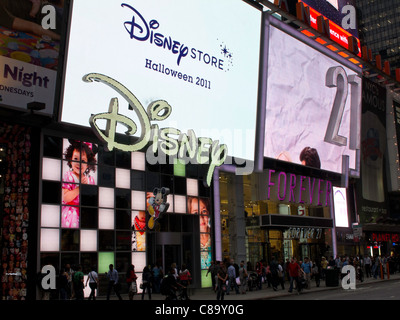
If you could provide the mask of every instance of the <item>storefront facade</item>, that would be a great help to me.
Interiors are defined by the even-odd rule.
[[[231,172],[223,172],[224,168],[219,171],[220,206],[221,244],[221,259],[233,259],[237,261],[244,261],[252,266],[261,261],[269,262],[274,257],[279,260],[285,261],[293,256],[301,260],[308,257],[314,261],[334,255],[335,247],[334,221],[332,207],[332,181],[325,179],[306,176],[274,169],[265,170],[261,173],[256,173],[246,176],[236,176]],[[243,193],[243,197],[234,196]]]
[[[67,264],[74,266],[81,264],[86,275],[94,266],[102,278],[111,263],[119,272],[122,281],[129,265],[133,264],[140,281],[144,267],[159,265],[166,273],[174,262],[180,268],[184,263],[192,273],[194,287],[209,286],[205,273],[211,260],[212,207],[211,188],[204,185],[204,177],[199,165],[187,165],[171,160],[171,164],[148,164],[144,152],[127,152],[119,150],[107,151],[90,131],[81,127],[82,135],[73,136],[49,130],[43,132],[43,150],[40,185],[41,202],[39,206],[38,269],[49,264],[60,270]],[[164,202],[169,205],[166,211],[152,216],[149,199],[155,196],[155,190],[168,190]],[[68,150],[72,146],[80,151],[80,159],[71,159]],[[79,189],[77,197],[72,200],[68,197],[68,191]],[[84,174],[79,178],[74,177],[75,164]],[[94,152],[91,159],[86,158],[86,153]]]

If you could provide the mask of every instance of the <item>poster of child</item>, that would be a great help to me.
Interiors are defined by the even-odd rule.
[[[95,185],[97,182],[97,176],[95,176],[97,159],[97,145],[90,143],[77,141],[70,139],[64,139],[64,154],[65,160],[63,172],[62,197],[62,228],[79,228],[79,221],[80,215],[79,211],[80,199],[80,184],[86,184]]]
[[[132,228],[135,232],[132,232],[132,251],[145,251],[146,249],[146,233],[145,235],[146,227],[146,212],[144,211],[135,211],[133,212],[132,213]]]

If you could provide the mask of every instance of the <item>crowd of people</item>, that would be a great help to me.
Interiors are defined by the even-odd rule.
[[[255,262],[255,267],[249,262],[242,261],[238,264],[232,259],[221,261],[212,261],[206,273],[206,277],[210,276],[212,281],[212,289],[216,294],[217,300],[224,300],[224,296],[232,293],[245,294],[249,291],[262,289],[266,286],[274,291],[283,290],[288,286],[288,291],[300,293],[303,289],[309,289],[313,286],[319,287],[322,281],[326,280],[328,269],[336,269],[338,274],[342,274],[342,268],[348,265],[355,266],[357,280],[362,281],[366,278],[372,277],[376,279],[383,277],[388,274],[400,273],[400,254],[382,256],[339,256],[312,260],[308,257],[298,261],[295,256],[285,261],[272,258],[270,262],[262,261]],[[129,265],[124,281],[126,285],[125,290],[120,283],[122,278],[111,263],[108,271],[104,274],[107,281],[107,301],[113,290],[119,300],[122,300],[121,289],[127,291],[130,300],[134,299],[135,294],[139,292],[138,285],[141,289],[141,299],[144,300],[147,293],[149,301],[152,299],[152,293],[164,295],[169,300],[189,300],[188,289],[192,281],[192,276],[185,263],[178,269],[176,263],[172,263],[165,275],[162,267],[156,264],[143,267],[141,284],[137,283],[138,278],[134,265]],[[42,290],[42,299],[56,299],[67,300],[71,299],[84,300],[84,287],[89,287],[91,290],[87,300],[96,299],[95,290],[98,290],[100,277],[92,266],[84,283],[84,274],[80,265],[76,266],[74,271],[68,263],[60,272],[57,279],[57,292]]]
[[[382,277],[388,273],[392,274],[400,272],[400,254],[395,255],[379,256],[372,257],[368,255],[362,256],[350,256],[346,255],[327,258],[323,256],[319,259],[312,261],[308,256],[301,260],[297,260],[295,256],[290,259],[277,261],[274,257],[268,264],[266,261],[258,261],[254,266],[249,262],[241,261],[239,266],[234,260],[216,261],[212,261],[207,273],[207,277],[210,274],[212,278],[212,288],[217,295],[217,300],[224,300],[224,295],[229,295],[232,290],[235,290],[236,294],[246,294],[246,291],[259,290],[266,286],[276,291],[280,288],[285,291],[285,284],[289,285],[288,291],[291,292],[295,289],[298,295],[304,289],[309,289],[314,285],[319,288],[321,281],[326,280],[328,269],[335,269],[337,274],[341,274],[342,268],[347,265],[351,265],[355,268],[357,280],[363,281],[367,277],[372,277],[376,279]]]
[[[135,266],[132,263],[127,269],[125,278],[115,269],[113,264],[109,264],[109,270],[105,273],[103,278],[107,280],[106,291],[106,299],[109,300],[113,291],[119,300],[123,300],[120,292],[127,292],[129,300],[133,300],[135,295],[139,292],[139,286],[141,290],[141,299],[144,300],[147,293],[149,301],[152,299],[152,294],[162,294],[166,296],[166,299],[173,300],[179,299],[184,300],[189,300],[188,288],[192,280],[192,276],[185,263],[178,269],[176,263],[172,263],[166,275],[165,275],[162,267],[156,264],[145,266],[141,273],[141,281],[138,283],[139,278],[135,270]],[[86,300],[96,300],[96,290],[99,289],[101,277],[97,274],[95,265],[88,271],[86,281],[84,275],[81,264],[72,268],[70,264],[66,264],[60,271],[56,280],[56,289],[43,289],[42,280],[44,275],[40,272],[38,273],[37,284],[40,294],[40,299],[45,300],[84,300],[84,290],[86,287],[90,288],[90,293]],[[163,290],[166,283],[168,288]],[[126,282],[126,287],[121,283]],[[161,285],[164,281],[164,286]]]

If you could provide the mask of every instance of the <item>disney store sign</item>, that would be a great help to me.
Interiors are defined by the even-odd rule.
[[[150,103],[146,111],[141,103],[132,92],[116,80],[104,75],[95,73],[85,75],[83,79],[86,83],[96,81],[107,85],[116,91],[129,103],[130,109],[134,111],[139,119],[141,128],[141,134],[137,141],[131,144],[120,143],[116,141],[117,124],[121,124],[127,128],[126,135],[131,136],[135,135],[138,130],[138,125],[130,118],[119,113],[119,104],[117,98],[112,98],[110,103],[108,112],[92,115],[89,120],[90,125],[100,140],[106,144],[106,150],[111,151],[115,148],[123,151],[132,152],[143,150],[150,144],[146,151],[146,161],[153,164],[167,164],[165,155],[173,159],[177,159],[186,164],[191,163],[195,164],[208,165],[208,168],[205,179],[205,185],[210,186],[213,174],[215,168],[223,164],[228,154],[228,147],[224,144],[219,144],[218,140],[214,141],[210,138],[202,137],[197,138],[193,130],[188,130],[187,134],[176,128],[159,128],[158,124],[152,124],[151,121],[162,121],[168,118],[172,111],[172,107],[164,100],[158,100]],[[104,131],[97,124],[98,120],[105,120],[107,124]]]

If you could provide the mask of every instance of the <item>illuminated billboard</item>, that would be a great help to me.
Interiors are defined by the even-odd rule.
[[[27,110],[30,103],[36,103],[35,110],[41,108],[35,112],[46,115],[53,115],[59,56],[64,4],[62,0],[54,4],[44,3],[44,1],[2,1],[0,7],[0,105],[18,109]],[[50,28],[43,28],[41,22],[43,18],[54,21],[54,26]],[[50,9],[53,15],[42,15]]]
[[[310,8],[310,24],[314,29],[318,30],[317,16],[322,16],[329,19],[330,39],[339,44],[344,48],[349,49],[349,43],[348,38],[351,36],[356,37],[359,50],[359,55],[361,55],[361,47],[360,42],[358,39],[358,32],[356,16],[355,1],[353,0],[298,0]]]
[[[287,161],[341,174],[347,172],[347,159],[351,174],[357,175],[359,168],[358,162],[361,106],[361,80],[357,74],[357,69],[352,69],[318,50],[319,43],[312,47],[274,26],[270,25],[266,33],[266,37],[269,42],[265,111],[263,153],[264,157]]]
[[[338,227],[343,227],[348,228],[349,226],[348,212],[347,197],[346,192],[347,192],[346,188],[343,188],[333,187],[333,198],[334,204],[335,222],[335,226]]]
[[[162,124],[163,128],[178,128],[183,133],[195,131],[197,137],[209,137],[214,141],[227,145],[229,155],[248,160],[254,160],[255,129],[257,106],[261,20],[261,12],[240,0],[197,1],[177,0],[172,1],[138,0],[109,1],[89,0],[74,0],[72,9],[62,107],[61,121],[89,127],[89,117],[107,111],[111,99],[119,95],[116,91],[104,85],[82,81],[83,77],[90,74],[104,75],[124,85],[146,109],[155,101],[166,101],[174,110]],[[139,127],[140,119],[129,104],[120,102],[119,113],[133,120]],[[168,136],[178,138],[177,133],[169,132]],[[121,124],[118,133],[126,132]],[[102,129],[107,126],[105,120]]]

